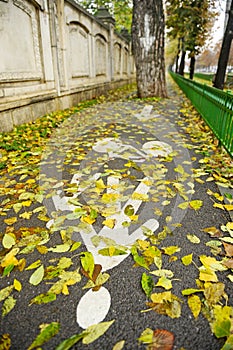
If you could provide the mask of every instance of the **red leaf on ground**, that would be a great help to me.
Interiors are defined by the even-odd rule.
[[[231,269],[233,269],[233,259],[229,259],[229,260],[223,262],[223,266],[224,265],[227,267]]]
[[[91,278],[88,273],[89,272],[87,272],[82,268],[80,269],[82,270],[80,270],[83,275],[94,282],[95,283],[97,278],[100,273],[102,269],[102,266],[99,264],[95,264],[93,274]]]
[[[151,350],[171,350],[173,349],[174,341],[175,337],[174,334],[169,331],[161,329],[158,329],[154,331],[153,336],[153,341],[149,348]]]
[[[233,255],[233,244],[228,244],[230,243],[223,242],[224,248],[226,252],[226,254],[228,257],[232,257]]]

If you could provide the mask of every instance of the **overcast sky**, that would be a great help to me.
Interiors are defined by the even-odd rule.
[[[216,19],[212,34],[213,38],[211,42],[214,44],[218,42],[220,40],[222,40],[224,32],[224,24],[225,16],[226,4],[226,0],[219,0],[215,2],[219,3],[218,4],[218,8],[219,14],[217,18]]]

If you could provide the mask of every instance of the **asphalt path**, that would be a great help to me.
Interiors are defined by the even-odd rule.
[[[60,254],[52,252],[42,255],[36,250],[27,256],[28,265],[40,258],[45,266],[51,265],[51,259],[63,256],[71,257],[73,262],[72,270],[80,266],[80,252],[92,252],[96,263],[101,264],[104,272],[111,276],[97,292],[81,288],[88,282],[84,275],[79,283],[69,286],[69,295],[58,294],[56,301],[39,305],[33,304],[29,306],[30,300],[41,293],[46,293],[49,287],[49,281],[42,283],[35,287],[28,282],[32,272],[28,270],[21,273],[14,271],[10,274],[6,285],[5,280],[1,281],[2,288],[7,286],[16,278],[20,280],[24,286],[23,293],[19,293],[16,306],[8,315],[1,319],[1,333],[10,333],[12,341],[11,350],[26,350],[39,333],[39,325],[58,321],[61,325],[60,332],[41,348],[54,350],[61,341],[81,332],[93,323],[115,320],[106,333],[89,345],[84,345],[80,340],[72,349],[111,350],[117,342],[124,340],[124,350],[146,349],[146,345],[137,341],[144,329],[165,329],[173,333],[175,337],[174,349],[199,350],[218,350],[223,346],[224,340],[216,338],[212,333],[208,322],[201,313],[195,320],[187,304],[187,297],[182,296],[182,290],[188,288],[196,288],[195,280],[200,275],[196,266],[200,266],[199,255],[210,255],[210,248],[205,245],[211,238],[201,230],[207,227],[218,227],[230,221],[229,213],[218,208],[213,208],[213,202],[206,191],[220,192],[214,181],[205,181],[208,175],[198,177],[203,183],[196,181],[194,169],[200,168],[198,161],[202,156],[197,154],[189,137],[178,124],[182,118],[179,111],[183,97],[171,91],[169,100],[154,103],[148,101],[130,100],[103,104],[71,117],[56,131],[49,142],[41,163],[40,184],[44,190],[44,203],[50,220],[44,223],[44,228],[55,229],[48,244],[52,246],[61,243],[59,231],[76,227],[72,235],[72,240],[83,243],[77,251]],[[172,318],[152,311],[141,312],[149,308],[146,304],[149,300],[141,286],[142,273],[150,273],[143,267],[136,265],[128,250],[124,255],[110,257],[99,254],[100,248],[106,248],[106,240],[113,239],[117,245],[130,248],[137,239],[143,241],[150,240],[145,234],[145,227],[150,234],[157,235],[165,230],[168,234],[161,240],[160,247],[176,246],[180,249],[172,256],[162,254],[163,268],[173,272],[172,293],[180,299],[182,311],[180,317]],[[103,217],[98,217],[93,223],[85,224],[81,223],[79,218],[73,218],[71,214],[76,207],[70,200],[77,201],[83,206],[99,208],[116,209],[108,218],[115,225],[111,228],[103,224]],[[227,273],[223,272],[219,276],[219,280],[225,283],[225,289],[231,306],[232,284],[226,277]],[[190,208],[182,209],[178,205],[191,200],[200,200],[204,205],[196,211]],[[184,266],[181,262],[181,258],[192,253],[195,264]],[[79,188],[78,192],[72,193],[66,192],[67,184],[75,185]],[[30,223],[31,227],[42,226],[42,222],[32,216]],[[200,243],[196,244],[187,239],[187,234],[194,235],[200,239]],[[93,237],[105,237],[97,248],[93,243]],[[127,215],[127,209],[131,209],[138,218],[134,220]],[[176,182],[177,191],[169,192],[167,187]],[[153,292],[164,292],[162,287],[154,287]],[[100,202],[104,192],[106,196],[106,203]],[[159,277],[153,276],[156,284]],[[60,228],[58,217],[62,218]],[[96,185],[101,193],[96,193]],[[155,266],[149,270],[157,270]],[[52,179],[57,181],[46,181]]]

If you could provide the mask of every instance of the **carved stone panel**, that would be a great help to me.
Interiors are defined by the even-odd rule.
[[[127,49],[128,48],[124,48],[124,52],[123,67],[123,73],[126,74],[128,73],[128,67],[129,53]]]
[[[38,21],[37,10],[31,2],[26,0],[10,0],[7,2],[0,1],[0,45],[1,49],[0,72],[0,80],[3,81],[34,80],[38,80],[42,78],[42,69],[39,40],[39,25]]]
[[[97,35],[95,39],[95,48],[96,66],[96,76],[101,75],[107,75],[107,43],[104,37],[100,35]]]
[[[69,42],[70,48],[69,52],[70,58],[70,66],[71,74],[72,78],[81,77],[89,77],[90,73],[89,52],[89,37],[88,32],[85,27],[81,26],[78,22],[71,22],[69,25]]]
[[[121,45],[119,43],[115,43],[114,48],[114,75],[120,75],[121,69]]]

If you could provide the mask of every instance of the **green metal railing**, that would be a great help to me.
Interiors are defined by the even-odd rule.
[[[200,73],[196,73],[195,72],[194,77],[209,81],[212,81],[214,77],[214,74],[209,73],[209,74]]]
[[[211,73],[202,73],[198,72],[194,74],[194,79],[197,78],[211,82],[213,81],[215,74]],[[226,77],[226,78],[224,86],[225,89],[229,88],[233,86],[233,78],[232,73],[228,73]]]
[[[202,84],[196,82],[185,78],[177,74],[170,72],[171,75],[174,80],[181,89],[190,100],[195,107],[202,116],[205,121],[212,130],[221,143],[225,148],[229,154],[233,157],[233,95],[218,89]]]

